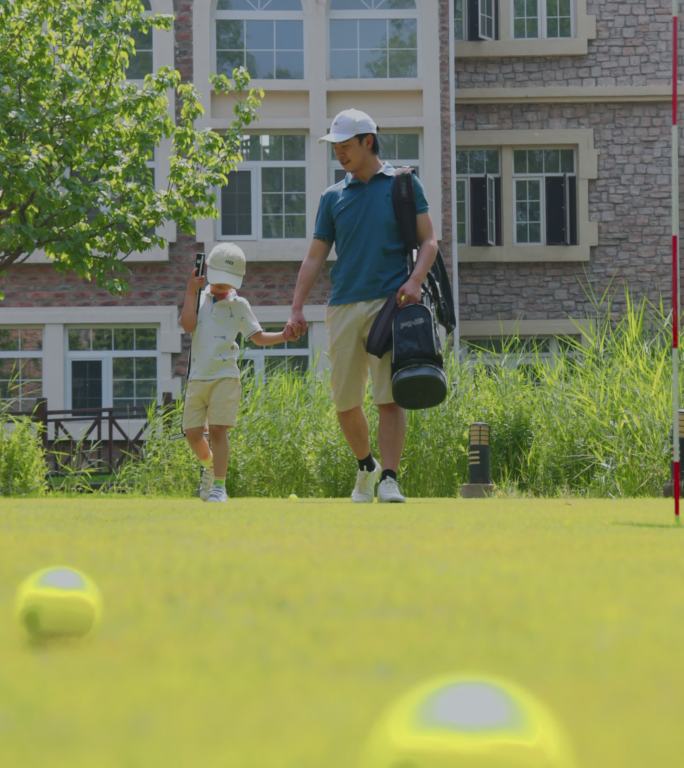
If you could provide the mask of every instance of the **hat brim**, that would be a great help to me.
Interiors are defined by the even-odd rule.
[[[341,134],[329,133],[324,136],[319,138],[318,141],[321,142],[325,141],[332,143],[337,143],[350,140],[356,134]]]
[[[208,267],[206,276],[208,284],[227,284],[232,286],[237,289],[241,287],[243,280],[243,276],[227,272],[223,270],[218,270]]]

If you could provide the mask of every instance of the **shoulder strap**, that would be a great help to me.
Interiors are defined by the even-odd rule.
[[[398,169],[394,177],[392,188],[392,199],[394,211],[398,226],[408,254],[412,253],[417,246],[416,206],[412,178],[414,168],[407,167]]]

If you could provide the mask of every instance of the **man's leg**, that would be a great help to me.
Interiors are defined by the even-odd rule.
[[[404,409],[394,403],[378,405],[379,417],[378,440],[383,470],[391,470],[396,474],[398,469],[404,445],[406,432],[406,415]]]
[[[337,412],[338,420],[345,438],[357,460],[364,459],[370,452],[369,429],[368,423],[365,415],[361,407],[356,407],[351,409]]]

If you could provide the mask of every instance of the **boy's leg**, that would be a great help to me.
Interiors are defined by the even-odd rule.
[[[224,425],[210,425],[209,428],[210,441],[213,454],[213,467],[215,480],[225,480],[228,466],[229,454],[228,427]]]
[[[186,428],[185,435],[188,443],[193,452],[203,465],[211,463],[212,455],[212,451],[204,433],[204,427]]]

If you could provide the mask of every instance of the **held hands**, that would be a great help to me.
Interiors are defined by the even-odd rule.
[[[308,325],[301,310],[295,310],[293,309],[290,317],[283,330],[284,336],[286,341],[296,340],[307,331]]]
[[[420,303],[422,296],[422,290],[421,283],[412,277],[409,278],[398,290],[396,294],[396,300],[397,306],[401,308],[410,304]]]

